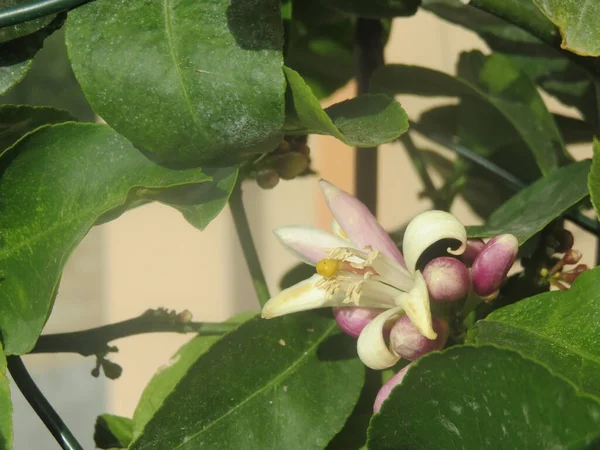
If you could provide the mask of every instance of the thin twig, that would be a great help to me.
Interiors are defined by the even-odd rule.
[[[426,132],[419,128],[418,124],[410,122],[411,129],[417,132],[423,136],[449,149],[454,151],[460,156],[468,160],[472,163],[487,170],[504,182],[506,186],[517,192],[527,187],[528,185],[504,169],[489,160],[447,137],[434,133]],[[565,217],[583,229],[597,236],[600,236],[600,223],[584,215],[579,210],[573,210],[565,212]]]
[[[62,449],[67,450],[83,450],[83,448],[66,425],[47,400],[37,386],[29,374],[20,357],[12,355],[7,357],[7,361],[8,369],[15,383],[26,399],[54,437]]]
[[[234,188],[230,197],[229,202],[237,234],[241,244],[243,252],[259,303],[262,307],[269,300],[270,296],[266,281],[258,255],[251,232],[246,212],[243,204],[241,182],[238,182]]]
[[[363,94],[369,92],[369,83],[373,72],[384,64],[384,34],[381,20],[361,18],[356,21],[355,40],[355,48],[354,55],[356,67],[356,76],[358,87],[358,94]],[[375,216],[377,212],[378,178],[378,147],[373,147],[355,149],[355,194],[369,209]]]
[[[83,356],[102,356],[117,349],[108,345],[112,341],[126,337],[141,334],[161,332],[196,333],[200,332],[205,335],[218,335],[226,333],[236,326],[236,324],[221,323],[191,322],[191,314],[187,311],[178,314],[165,309],[150,309],[135,318],[95,328],[80,331],[42,335],[30,353],[77,353]]]

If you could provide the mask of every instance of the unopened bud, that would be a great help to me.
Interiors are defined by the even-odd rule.
[[[450,302],[458,300],[466,296],[470,288],[470,279],[468,270],[464,264],[457,259],[450,257],[438,257],[428,263],[423,272],[423,276],[427,284],[430,299],[437,302]]]
[[[273,154],[284,154],[289,152],[291,148],[290,144],[285,140],[282,140],[279,144],[277,148],[273,151]]]
[[[562,259],[563,260],[565,264],[574,264],[578,263],[581,259],[582,258],[582,254],[579,250],[573,249],[569,249],[565,254]]]
[[[503,284],[510,269],[515,261],[518,251],[518,241],[516,237],[510,234],[503,234],[495,237],[488,241],[476,258],[474,262],[471,270],[473,289],[476,294],[482,297],[487,297],[496,292]]]
[[[553,236],[555,240],[556,244],[555,248],[556,252],[561,253],[566,252],[571,249],[574,243],[574,238],[573,234],[569,231],[564,229],[560,229],[555,232]]]
[[[106,377],[113,380],[119,378],[121,375],[123,370],[121,366],[111,361],[102,358],[101,362],[102,368]]]
[[[376,308],[352,307],[339,307],[337,308],[333,308],[334,317],[338,325],[342,331],[351,336],[357,338],[365,327],[370,322],[383,311]]]
[[[310,147],[303,143],[297,143],[292,146],[292,150],[301,154],[308,158],[310,155]]]
[[[484,248],[485,244],[483,240],[478,238],[476,239],[468,239],[466,249],[459,257],[467,267],[471,267],[475,259],[482,249]]]
[[[191,321],[193,317],[192,313],[188,310],[184,310],[177,315],[177,321],[181,324],[187,324]]]
[[[297,152],[290,152],[282,156],[276,165],[277,171],[280,177],[286,180],[290,180],[303,173],[308,168],[309,162],[308,158],[302,154]]]
[[[279,183],[279,179],[280,179],[279,175],[276,170],[271,169],[267,169],[259,172],[256,178],[257,184],[263,189],[271,189],[275,187]]]
[[[431,340],[422,335],[405,314],[393,325],[390,334],[390,347],[400,357],[413,361],[429,352],[441,349],[445,346],[448,336],[448,326],[446,322],[434,317],[432,321],[434,330],[437,334],[436,340]]]
[[[374,402],[373,409],[374,413],[378,413],[380,410],[383,403],[389,396],[394,387],[401,383],[409,368],[410,364],[403,368],[399,371],[386,382],[380,389],[378,393]]]

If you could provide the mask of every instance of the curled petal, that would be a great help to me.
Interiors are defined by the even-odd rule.
[[[312,277],[286,289],[270,299],[264,306],[261,313],[262,318],[268,319],[296,312],[331,306],[340,306],[344,299],[344,293],[336,294],[328,299],[325,291],[315,286],[323,278],[319,275],[313,275]]]
[[[410,364],[403,368],[399,371],[386,382],[380,389],[376,397],[373,408],[374,413],[378,413],[380,410],[383,403],[389,396],[391,392],[394,387],[401,383],[409,368],[410,368]]]
[[[358,338],[357,345],[358,356],[365,365],[372,369],[379,370],[385,369],[394,365],[400,358],[390,350],[384,336],[384,329],[388,321],[394,317],[403,315],[403,307],[395,307],[380,314],[365,327]]]
[[[340,226],[338,222],[334,219],[331,224],[331,230],[334,235],[346,240],[349,238]]]
[[[286,249],[303,261],[308,264],[314,265],[321,260],[327,258],[326,250],[342,247],[348,247],[349,243],[346,240],[314,227],[289,226],[276,229],[274,233]]]
[[[353,196],[331,184],[321,179],[320,185],[329,207],[337,222],[347,235],[350,241],[358,248],[362,250],[370,247],[379,251],[400,264],[404,264],[404,260],[401,253],[395,243],[364,204]]]
[[[473,239],[468,239],[466,248],[464,252],[460,255],[460,259],[466,266],[471,267],[475,259],[481,250],[484,248],[485,244],[483,240],[478,238]]]
[[[396,300],[396,303],[401,306],[410,320],[420,333],[428,339],[433,340],[437,339],[437,333],[433,330],[432,318],[430,308],[429,297],[426,283],[421,273],[418,270],[415,274],[415,283],[413,288],[410,292],[399,295]]]
[[[449,248],[448,252],[454,255],[458,255],[463,253],[466,247],[467,237],[466,229],[458,219],[448,212],[434,210],[422,213],[415,217],[408,225],[403,238],[403,248],[406,266],[411,273],[415,271],[418,260],[424,251],[440,240],[450,239],[460,241],[460,246],[455,250]]]

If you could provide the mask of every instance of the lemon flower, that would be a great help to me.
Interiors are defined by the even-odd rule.
[[[416,216],[407,226],[403,241],[404,256],[399,250],[395,243],[364,204],[348,193],[321,179],[319,184],[335,220],[330,233],[311,227],[292,226],[275,229],[275,234],[286,248],[304,262],[316,266],[316,274],[272,297],[262,308],[262,317],[268,319],[296,312],[325,307],[357,307],[378,308],[382,310],[360,333],[357,344],[358,355],[365,365],[374,369],[382,369],[393,366],[400,358],[387,343],[384,334],[384,327],[392,320],[406,315],[421,334],[432,341],[438,336],[433,328],[427,286],[422,274],[416,267],[424,251],[439,241],[450,240],[460,243],[456,249],[448,248],[448,252],[455,255],[461,254],[466,247],[466,229],[452,214],[441,211],[429,211]]]

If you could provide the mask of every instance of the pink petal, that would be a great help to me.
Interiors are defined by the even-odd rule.
[[[404,265],[404,258],[395,243],[364,204],[348,193],[338,188],[325,180],[321,180],[319,183],[331,211],[335,219],[339,224],[341,228],[348,236],[351,242],[356,245],[359,249],[363,250],[368,247],[378,250],[390,258]]]
[[[311,227],[290,226],[276,229],[274,233],[279,239],[283,246],[300,259],[308,264],[314,265],[319,261],[328,257],[326,250],[342,247],[350,247],[348,241],[319,229]]]

